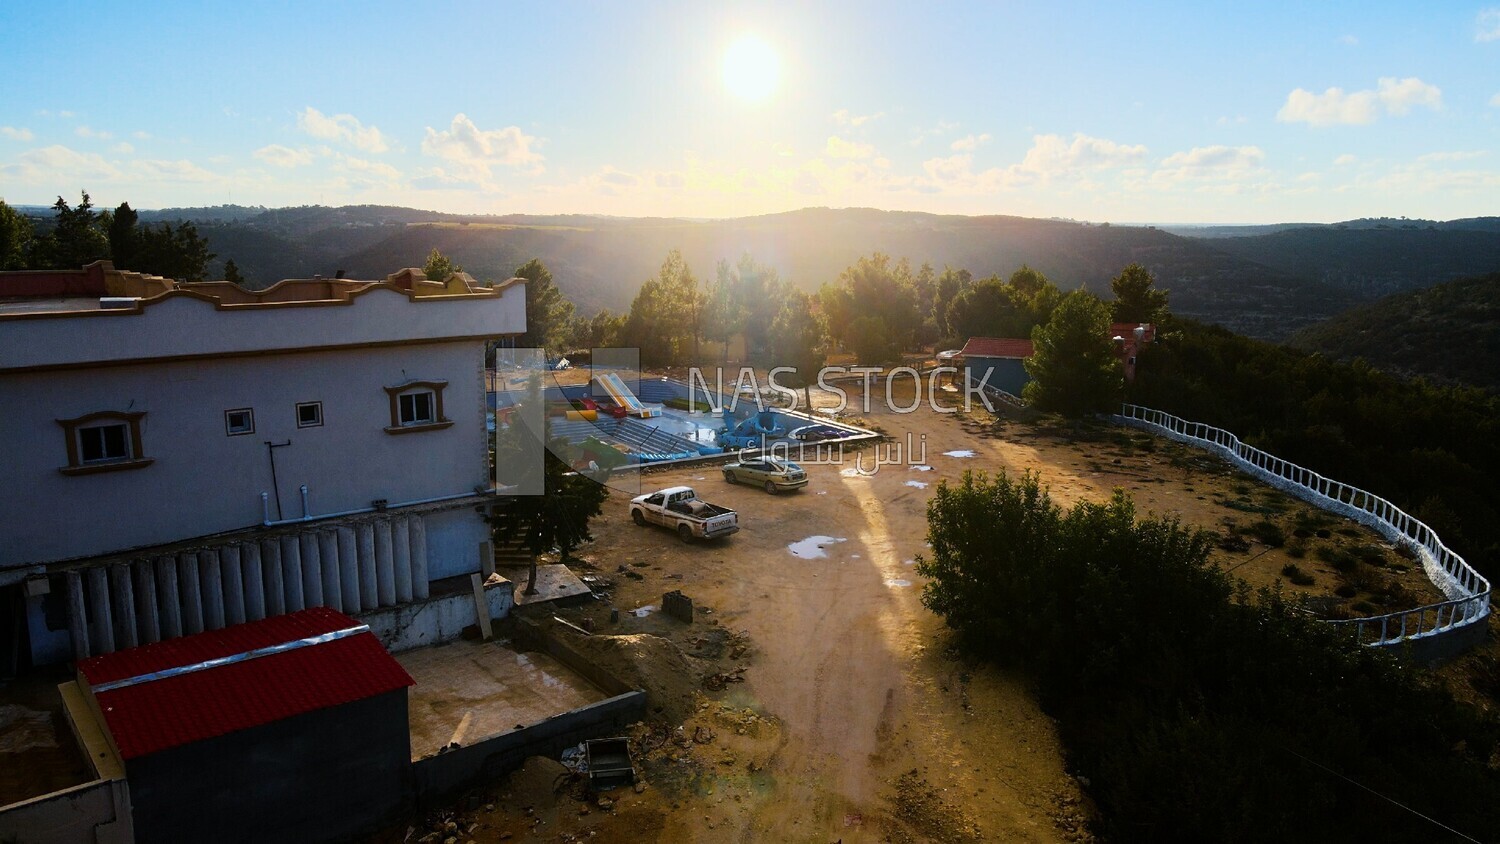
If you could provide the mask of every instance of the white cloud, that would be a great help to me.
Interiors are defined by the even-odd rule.
[[[137,160],[130,163],[132,175],[145,180],[156,182],[206,182],[218,178],[212,173],[187,160],[168,161],[164,160]]]
[[[1418,157],[1418,161],[1425,162],[1456,161],[1472,160],[1486,156],[1488,152],[1484,150],[1470,150],[1468,151],[1443,151],[1425,154]]]
[[[111,151],[118,154],[127,155],[135,153],[135,147],[127,142],[121,142],[111,147]]]
[[[975,136],[971,134],[956,140],[951,143],[950,148],[955,151],[971,152],[975,150],[980,146],[990,141],[992,137],[987,133]]]
[[[253,154],[255,158],[266,162],[275,166],[287,168],[310,164],[313,160],[312,153],[305,149],[294,149],[278,144],[272,144],[256,150]]]
[[[680,189],[686,185],[686,177],[681,173],[677,172],[657,173],[652,179],[657,188],[674,189]]]
[[[1225,116],[1219,117],[1215,123],[1219,126],[1226,126],[1236,124],[1243,124],[1249,121],[1245,115],[1237,115],[1233,117]]]
[[[459,176],[475,181],[486,181],[492,176],[492,167],[501,166],[516,168],[529,167],[531,173],[541,173],[543,157],[532,148],[537,142],[537,137],[525,135],[519,127],[513,126],[492,130],[480,130],[466,115],[459,113],[454,117],[448,130],[439,132],[428,126],[422,145],[423,152],[431,156],[443,159],[455,167]]]
[[[826,142],[825,154],[835,159],[864,159],[874,157],[876,151],[873,145],[850,141],[831,135]]]
[[[1491,97],[1488,103],[1492,107],[1500,107],[1500,93],[1497,93]]]
[[[1071,141],[1055,134],[1033,136],[1033,145],[1026,154],[1020,168],[1037,173],[1054,173],[1075,170],[1094,170],[1127,165],[1142,160],[1148,151],[1144,145],[1124,145],[1105,139],[1075,133]]]
[[[52,145],[22,152],[17,158],[19,163],[0,168],[10,176],[31,181],[40,180],[95,179],[111,180],[120,177],[120,170],[96,153],[80,153],[62,145]]]
[[[772,142],[772,149],[775,154],[780,157],[791,157],[795,155],[795,149],[789,144],[778,142]]]
[[[10,139],[24,142],[33,140],[34,136],[32,131],[23,127],[0,126],[0,136]]]
[[[885,116],[883,111],[865,115],[854,115],[847,109],[838,109],[829,118],[839,125],[857,127]]]
[[[1419,105],[1435,110],[1441,108],[1441,90],[1435,86],[1425,83],[1415,77],[1398,80],[1393,77],[1379,79],[1379,98],[1391,115],[1403,116],[1409,112],[1412,106]]]
[[[1346,166],[1354,163],[1357,161],[1357,157],[1352,154],[1342,154],[1335,159],[1333,163],[1337,166]]]
[[[1265,153],[1257,146],[1243,146],[1235,147],[1215,145],[1206,147],[1196,147],[1184,152],[1174,153],[1161,161],[1158,168],[1151,176],[1153,182],[1159,185],[1188,181],[1217,181],[1242,179],[1258,170],[1264,162]]]
[[[1355,46],[1359,44],[1359,38],[1352,34],[1346,34],[1341,36],[1337,40],[1337,42],[1343,45],[1350,46]]]
[[[1301,88],[1293,90],[1277,114],[1277,120],[1283,122],[1305,122],[1314,126],[1370,124],[1378,118],[1382,107],[1389,115],[1402,116],[1418,105],[1433,109],[1441,108],[1441,90],[1413,76],[1403,79],[1384,77],[1379,79],[1377,89],[1348,92],[1333,86],[1320,95]]]
[[[142,130],[138,130],[132,133],[133,137],[139,140],[148,140],[152,138],[151,134]]]
[[[366,126],[351,114],[326,115],[314,108],[308,107],[297,116],[298,127],[313,137],[340,142],[371,153],[384,153],[390,148],[381,130],[372,125]]]
[[[112,134],[106,131],[95,130],[86,125],[81,125],[75,128],[75,134],[80,137],[107,140],[112,138]]]
[[[1476,16],[1476,30],[1475,41],[1480,42],[1487,42],[1500,40],[1500,7],[1492,7],[1481,10]]]
[[[1315,126],[1338,125],[1361,125],[1373,122],[1377,116],[1377,103],[1374,91],[1363,91],[1348,93],[1337,87],[1331,87],[1320,95],[1298,87],[1289,94],[1286,102],[1277,114],[1277,120],[1283,122],[1306,122]]]

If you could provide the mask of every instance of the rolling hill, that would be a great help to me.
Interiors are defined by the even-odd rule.
[[[1401,293],[1352,309],[1325,322],[1302,329],[1290,339],[1293,346],[1339,359],[1362,358],[1378,368],[1403,375],[1419,375],[1441,383],[1460,383],[1500,392],[1500,271],[1485,276],[1444,283],[1426,289]]]
[[[1353,295],[1217,248],[1219,242],[1178,236],[1152,227],[1115,226],[1000,216],[973,217],[859,209],[810,209],[764,216],[712,221],[580,216],[465,216],[392,208],[365,206],[334,209],[314,207],[270,210],[248,219],[215,222],[199,228],[221,260],[232,257],[253,283],[268,284],[285,277],[331,275],[341,269],[355,277],[382,277],[400,267],[420,265],[431,248],[438,248],[479,278],[503,278],[533,256],[548,264],[563,291],[585,312],[626,309],[640,284],[655,273],[669,250],[679,248],[700,279],[712,276],[716,262],[748,252],[802,289],[814,290],[863,255],[878,251],[920,263],[967,268],[977,277],[1009,273],[1025,262],[1043,271],[1066,290],[1081,286],[1107,295],[1110,278],[1131,261],[1146,264],[1171,293],[1173,310],[1262,338],[1282,339],[1299,327],[1327,317],[1355,303]]]

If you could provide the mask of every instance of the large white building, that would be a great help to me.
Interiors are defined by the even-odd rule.
[[[289,280],[255,293],[224,282],[184,283],[120,272],[103,262],[72,273],[0,273],[0,559],[0,661],[28,655],[33,664],[63,661],[321,604],[355,614],[385,613],[385,630],[398,638],[453,577],[456,594],[481,567],[481,545],[489,536],[483,513],[493,493],[487,464],[485,344],[525,332],[524,281],[484,287],[462,274],[440,285],[409,269],[378,282],[337,279]]]

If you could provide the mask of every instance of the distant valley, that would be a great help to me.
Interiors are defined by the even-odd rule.
[[[640,283],[655,273],[669,249],[680,248],[699,279],[712,277],[717,261],[748,252],[803,289],[814,290],[862,256],[878,251],[913,262],[967,268],[977,277],[1009,273],[1024,263],[1041,270],[1065,289],[1080,286],[1107,293],[1110,278],[1131,261],[1145,264],[1171,292],[1173,310],[1262,339],[1284,340],[1301,329],[1383,295],[1500,269],[1500,217],[1448,222],[1375,220],[1326,225],[1155,228],[998,216],[975,217],[856,209],[809,209],[756,217],[709,221],[564,215],[467,216],[379,206],[266,209],[227,206],[142,212],[142,220],[193,219],[221,261],[231,257],[253,285],[344,270],[352,277],[378,278],[404,266],[420,266],[431,248],[438,248],[480,279],[501,279],[533,256],[544,261],[581,312],[627,309]]]

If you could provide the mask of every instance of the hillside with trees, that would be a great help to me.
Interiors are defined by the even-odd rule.
[[[1341,360],[1362,359],[1382,370],[1405,376],[1419,376],[1436,382],[1476,386],[1500,393],[1500,271],[1484,276],[1441,284],[1430,288],[1393,295],[1298,331],[1289,342],[1295,347]]]
[[[1335,226],[1306,227],[1249,237],[1228,237],[1202,241],[1223,252],[1297,277],[1320,283],[1363,300],[1500,270],[1500,230],[1478,228],[1441,228],[1423,223],[1394,221],[1366,227],[1343,224]]]
[[[665,253],[677,248],[687,263],[704,271],[749,252],[794,288],[812,294],[863,257],[876,252],[907,258],[913,266],[962,267],[981,279],[1029,265],[1064,291],[1083,287],[1103,296],[1113,274],[1122,266],[1138,262],[1154,272],[1161,287],[1171,291],[1176,311],[1257,336],[1282,339],[1297,327],[1332,315],[1356,302],[1351,295],[1217,249],[1215,241],[1180,236],[1154,228],[997,216],[975,217],[871,210],[817,208],[727,221],[583,216],[474,216],[377,206],[266,208],[223,207],[139,212],[142,224],[193,222],[213,253],[234,258],[239,273],[251,286],[265,286],[284,278],[332,275],[343,269],[352,277],[380,278],[401,267],[417,265],[435,247],[481,278],[500,278],[535,257],[549,266],[564,294],[584,313],[625,312],[643,280],[655,274]],[[222,276],[223,263],[213,262],[207,273]]]

